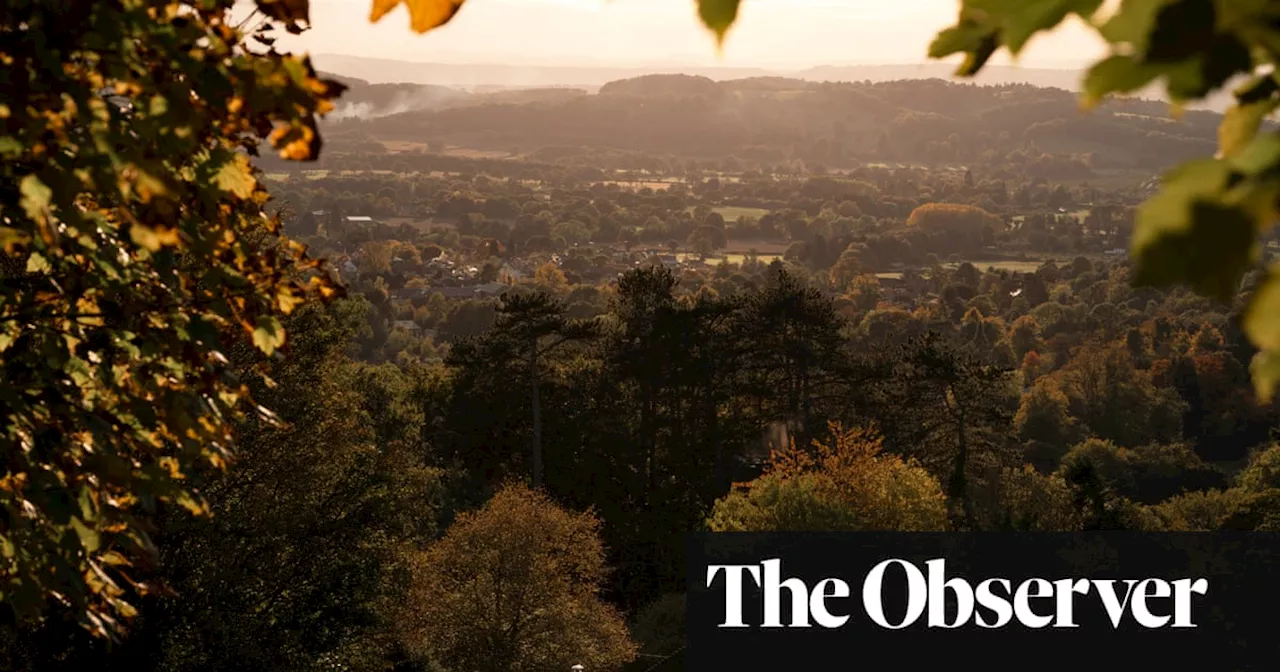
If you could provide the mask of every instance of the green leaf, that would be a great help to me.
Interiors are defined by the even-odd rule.
[[[1226,111],[1218,130],[1219,146],[1222,157],[1232,157],[1252,140],[1266,117],[1276,110],[1280,104],[1280,100],[1268,99],[1254,103],[1234,105]]]
[[[1086,73],[1083,83],[1085,106],[1093,106],[1109,93],[1118,92],[1130,92],[1144,87],[1161,74],[1161,70],[1157,67],[1142,64],[1131,56],[1118,55],[1107,58],[1093,65]]]
[[[49,206],[53,193],[51,188],[46,185],[34,174],[30,174],[22,179],[19,186],[21,196],[20,204],[30,219],[37,220],[42,218]]]
[[[1234,94],[1239,104],[1250,104],[1260,102],[1270,98],[1280,90],[1280,84],[1272,73],[1255,78],[1234,90]]]
[[[16,158],[22,154],[23,146],[21,142],[14,137],[5,135],[7,136],[0,136],[0,156],[7,158]]]
[[[983,39],[993,32],[987,27],[971,21],[965,21],[939,32],[930,45],[928,53],[929,58],[944,58],[953,54],[973,52],[981,48]]]
[[[999,6],[1004,18],[1002,22],[1002,31],[1005,46],[1014,54],[1018,54],[1032,36],[1039,32],[1056,28],[1068,15],[1077,14],[1087,19],[1093,15],[1102,4],[1102,0],[995,0],[976,0],[968,4],[975,9],[985,9],[989,11]]]
[[[270,316],[263,316],[256,319],[256,327],[253,332],[253,342],[261,351],[268,355],[273,354],[275,350],[283,345],[285,341],[285,330],[277,318]]]
[[[963,77],[970,77],[977,73],[991,57],[999,46],[999,39],[996,33],[991,33],[983,38],[978,48],[969,53],[956,72],[956,76]]]
[[[1139,208],[1131,248],[1137,267],[1134,280],[1141,285],[1162,287],[1185,282],[1198,292],[1226,301],[1236,293],[1245,268],[1258,254],[1255,224],[1248,211],[1221,203],[1229,173],[1228,167],[1221,162],[1209,160],[1189,163],[1172,173],[1163,190]]]
[[[100,540],[98,533],[93,529],[87,525],[78,517],[72,516],[70,523],[76,532],[85,548],[90,553],[94,552],[99,548]]]
[[[92,497],[92,493],[89,487],[82,487],[78,502],[83,520],[92,522],[97,520],[97,510]]]
[[[706,27],[713,31],[719,44],[723,43],[724,36],[736,20],[740,1],[736,0],[698,0],[698,8],[700,18]]]
[[[1145,53],[1149,36],[1156,22],[1157,17],[1164,6],[1175,0],[1123,0],[1119,9],[1109,20],[1099,27],[1099,32],[1108,42],[1131,45],[1137,54]]]
[[[1280,162],[1280,136],[1275,133],[1268,133],[1258,136],[1254,136],[1248,144],[1228,159],[1227,164],[1233,169],[1245,175],[1259,175],[1273,170]]]
[[[1250,364],[1250,368],[1256,396],[1261,403],[1268,404],[1273,400],[1275,390],[1280,383],[1280,352],[1264,350],[1255,354]]]
[[[1159,9],[1147,35],[1145,48],[1140,52],[1144,61],[1155,63],[1176,63],[1205,53],[1212,48],[1217,39],[1215,0],[1177,0],[1165,3]]]
[[[1266,351],[1280,352],[1280,274],[1273,268],[1264,282],[1253,294],[1243,317],[1242,327],[1247,336],[1260,349]]]

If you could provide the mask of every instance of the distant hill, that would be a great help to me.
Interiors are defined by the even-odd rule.
[[[595,94],[561,88],[476,95],[435,94],[431,107],[360,119],[349,118],[326,124],[335,137],[365,138],[362,142],[422,143],[432,141],[489,152],[530,154],[546,148],[581,148],[589,153],[603,149],[698,158],[735,158],[772,164],[795,158],[836,167],[859,161],[912,161],[932,163],[982,162],[988,154],[1030,151],[1028,162],[1043,153],[1077,157],[1094,168],[1157,170],[1188,158],[1214,154],[1220,114],[1192,110],[1173,120],[1166,104],[1151,100],[1117,99],[1089,113],[1080,112],[1076,95],[1065,90],[1018,84],[987,85],[959,84],[940,79],[831,83],[767,76],[721,81],[694,75],[647,75],[605,83]],[[359,105],[363,91],[385,96],[389,90],[372,85],[352,91],[348,104]],[[413,91],[410,84],[395,91]]]
[[[459,64],[414,62],[343,55],[316,54],[311,57],[317,68],[374,83],[407,83],[430,84],[470,90],[479,87],[529,88],[570,87],[593,89],[608,82],[648,74],[687,74],[704,76],[715,80],[736,79],[774,74],[766,70],[754,68],[625,68],[590,66],[578,67],[503,64]]]
[[[683,74],[721,81],[763,77],[780,77],[817,82],[881,82],[908,79],[935,79],[991,85],[1021,84],[1079,92],[1083,72],[1076,70],[989,65],[971,81],[952,77],[953,66],[943,63],[888,65],[824,65],[801,70],[770,70],[755,68],[668,67],[664,68],[584,66],[580,67],[534,65],[426,63],[343,55],[317,54],[312,57],[318,68],[373,83],[405,83],[428,84],[473,91],[478,89],[570,87],[593,91],[606,83],[651,74]],[[1230,103],[1230,93],[1221,92],[1195,108],[1222,112]],[[1139,97],[1160,98],[1158,88],[1138,93]]]
[[[349,88],[337,102],[334,111],[328,115],[327,120],[334,121],[351,118],[369,119],[407,112],[436,109],[468,100],[473,94],[457,89],[438,85],[411,83],[375,83],[349,76],[321,71],[320,76],[338,80]]]

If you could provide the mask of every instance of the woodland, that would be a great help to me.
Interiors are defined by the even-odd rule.
[[[571,667],[648,672],[682,669],[685,533],[695,531],[1275,531],[1280,523],[1279,281],[1273,271],[1280,137],[1266,119],[1280,103],[1272,34],[1244,27],[1280,13],[1278,3],[1172,0],[1159,12],[1128,8],[1102,32],[1123,49],[1085,73],[1084,96],[1023,85],[977,86],[933,80],[831,83],[657,75],[610,82],[594,93],[558,89],[475,94],[419,85],[382,85],[315,71],[307,58],[274,50],[271,30],[302,30],[307,3],[258,2],[261,22],[229,24],[230,3],[20,3],[0,9],[0,167],[0,410],[4,415],[0,480],[0,669],[538,671]],[[1035,2],[1044,12],[1004,12],[974,1],[930,48],[931,57],[966,54],[958,74],[975,74],[999,46],[1013,51],[1072,12],[1090,18],[1101,2]],[[462,3],[408,0],[413,31],[445,24]],[[1224,115],[1175,108],[1251,74]],[[699,16],[723,40],[738,2],[703,0]],[[1109,97],[1161,80],[1175,104]],[[401,3],[376,0],[372,21]]]

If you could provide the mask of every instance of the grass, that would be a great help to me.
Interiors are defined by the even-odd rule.
[[[731,222],[743,217],[754,218],[758,219],[769,213],[768,209],[749,207],[725,206],[720,207],[713,207],[712,211],[720,214],[726,222]]]
[[[705,260],[705,264],[713,267],[724,261],[728,261],[729,264],[741,265],[746,261],[748,255],[744,253],[725,253],[718,256],[713,256],[709,257]],[[757,260],[761,263],[768,264],[777,259],[781,259],[783,255],[775,254],[757,254]],[[689,260],[697,260],[699,255],[692,253],[677,253],[677,258],[682,261]]]
[[[790,245],[790,242],[741,240],[729,239],[724,251],[727,253],[739,253],[744,254],[753,250],[758,254],[780,255],[784,253]]]
[[[638,190],[644,188],[649,188],[657,191],[666,190],[671,186],[671,182],[661,181],[628,181],[606,180],[601,184],[615,184],[624,189],[629,189]]]
[[[1021,273],[1033,273],[1043,264],[1045,260],[1029,260],[1025,261],[1017,260],[973,260],[975,261],[968,261],[980,271],[985,271],[989,268],[1006,271]],[[949,263],[943,265],[950,268],[956,268],[959,264]]]

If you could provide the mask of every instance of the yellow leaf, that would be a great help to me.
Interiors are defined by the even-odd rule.
[[[277,304],[281,312],[287,315],[292,313],[294,308],[304,302],[304,299],[294,294],[291,288],[287,287],[281,287],[277,294]]]
[[[143,202],[148,202],[154,198],[166,195],[168,190],[163,181],[157,177],[145,171],[138,169],[136,173],[135,184],[134,186],[139,197]]]
[[[38,221],[42,219],[50,205],[53,193],[51,188],[45,184],[36,175],[26,175],[19,184],[19,190],[21,194],[20,204],[30,218]]]
[[[132,563],[123,555],[116,551],[107,551],[98,558],[101,563],[111,566],[131,566]]]
[[[159,227],[150,227],[136,222],[130,228],[130,237],[135,243],[152,251],[156,251],[167,245],[177,245],[180,241],[177,228]]]
[[[1218,130],[1219,147],[1222,157],[1233,156],[1253,139],[1265,119],[1280,105],[1280,101],[1269,99],[1255,103],[1234,105],[1225,112]]]
[[[31,238],[30,234],[24,231],[9,227],[0,227],[0,245],[6,254],[13,254],[17,247],[25,244],[29,242]]]
[[[32,252],[28,259],[26,270],[27,273],[46,273],[51,269],[51,265],[44,256],[37,252]]]
[[[270,355],[285,343],[285,331],[279,320],[272,316],[264,316],[257,318],[252,335],[253,343],[265,354]]]
[[[463,4],[464,0],[373,0],[370,22],[376,22],[396,7],[402,2],[407,6],[410,16],[411,29],[418,33],[423,33],[448,23],[453,17]]]
[[[224,163],[214,178],[214,182],[223,190],[231,193],[240,198],[249,198],[257,184],[256,180],[252,173],[252,168],[246,155],[237,152],[231,161]]]
[[[71,517],[71,523],[72,527],[80,538],[83,545],[89,552],[93,552],[97,550],[100,543],[100,539],[97,531],[76,517]]]

